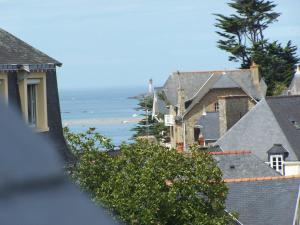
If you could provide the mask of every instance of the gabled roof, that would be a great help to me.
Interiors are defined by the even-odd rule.
[[[227,183],[229,191],[226,202],[226,207],[229,212],[234,212],[238,213],[238,219],[242,225],[293,225],[293,222],[296,210],[299,193],[300,178],[295,178],[285,179],[285,177],[279,177],[279,179],[262,179],[254,181],[248,180],[249,181],[239,182]]]
[[[194,99],[199,91],[203,86],[211,77],[212,75],[217,76],[221,79],[217,82],[213,82],[209,88],[209,89],[218,88],[236,88],[241,88],[250,96],[255,99],[260,99],[265,96],[266,90],[266,85],[262,79],[260,83],[260,87],[256,87],[252,82],[250,69],[241,69],[243,70],[221,71],[213,71],[191,72],[176,72],[169,76],[163,87],[167,98],[170,103],[175,106],[177,105],[177,91],[180,86],[184,90],[185,94],[185,101]]]
[[[206,140],[216,140],[220,137],[219,130],[219,112],[207,112],[206,115],[202,115],[199,119],[196,124],[197,127],[200,127],[201,131],[201,132]]]
[[[280,144],[274,144],[271,149],[270,149],[266,152],[271,155],[278,154],[286,154],[288,157],[289,152]]]
[[[300,161],[300,127],[298,126],[300,123],[300,95],[296,96],[287,96],[271,97],[267,98],[267,102],[275,117],[281,129],[298,158]]]
[[[34,65],[49,64],[53,64],[59,66],[63,65],[56,60],[50,57],[44,53],[31,46],[18,38],[4,30],[0,28],[0,65]]]
[[[106,225],[118,224],[111,217],[106,214],[104,210],[93,203],[64,176],[62,160],[59,159],[58,153],[52,145],[43,140],[25,125],[23,121],[17,113],[7,110],[0,101],[0,135],[1,139],[0,158],[0,224],[11,225],[31,225],[35,224],[52,225],[65,225],[108,224]]]
[[[286,160],[291,161],[300,160],[300,131],[292,121],[300,121],[300,96],[283,96],[281,97],[269,97],[260,101],[256,106],[243,117],[220,138],[216,143],[222,150],[231,149],[235,150],[242,149],[250,150],[262,160],[267,161],[267,151],[275,144],[281,144],[290,153]]]
[[[226,151],[225,154],[213,154],[213,158],[217,161],[218,167],[222,170],[224,179],[235,178],[243,178],[258,177],[271,176],[269,177],[282,176],[253,154],[249,153],[240,152],[240,154],[226,154]]]

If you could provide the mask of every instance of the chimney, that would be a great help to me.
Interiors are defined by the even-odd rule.
[[[180,86],[177,91],[178,97],[178,108],[179,106],[178,110],[179,108],[178,113],[179,115],[183,115],[183,114],[185,110],[185,93],[184,89]]]
[[[256,86],[258,86],[260,83],[259,65],[258,65],[254,62],[253,61],[251,67],[250,65],[251,77],[252,83]]]
[[[248,96],[244,95],[237,95],[235,96],[225,96],[219,97],[218,101],[219,107],[219,127],[220,137],[223,135],[249,111],[253,106],[253,104]]]

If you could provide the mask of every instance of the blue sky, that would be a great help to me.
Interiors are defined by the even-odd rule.
[[[62,62],[64,67],[58,69],[58,79],[60,89],[80,88],[97,88],[146,85],[149,78],[153,78],[155,85],[162,85],[170,73],[178,70],[183,71],[225,69],[235,68],[239,65],[228,61],[228,55],[216,47],[217,36],[214,29],[215,17],[211,14],[216,13],[228,14],[230,11],[225,0],[198,1],[194,0],[74,0],[54,0],[50,1],[30,0],[0,0],[1,13],[0,15],[1,27]],[[277,40],[286,43],[289,39],[300,48],[300,0],[274,0],[278,4],[277,11],[282,13],[279,21],[268,30],[267,35],[270,39]]]

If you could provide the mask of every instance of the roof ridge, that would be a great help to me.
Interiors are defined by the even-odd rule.
[[[209,152],[209,154],[214,155],[234,155],[247,154],[251,154],[252,152],[248,150],[225,150],[227,151],[217,152]]]
[[[268,96],[264,97],[268,100],[270,99],[283,98],[291,98],[300,97],[300,95],[281,95],[279,96]]]
[[[300,175],[292,175],[288,176],[276,176],[258,177],[240,178],[234,178],[224,179],[224,182],[227,183],[233,183],[248,182],[263,181],[274,180],[278,180],[295,179],[300,178]]]
[[[250,71],[250,69],[233,69],[231,70],[214,70],[198,71],[177,71],[172,73],[175,74],[185,74],[183,73],[187,74],[200,73],[214,73],[229,72],[245,71]]]

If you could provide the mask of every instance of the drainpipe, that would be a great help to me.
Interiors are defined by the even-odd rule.
[[[183,133],[183,151],[186,151],[186,125],[183,119],[182,119]]]

